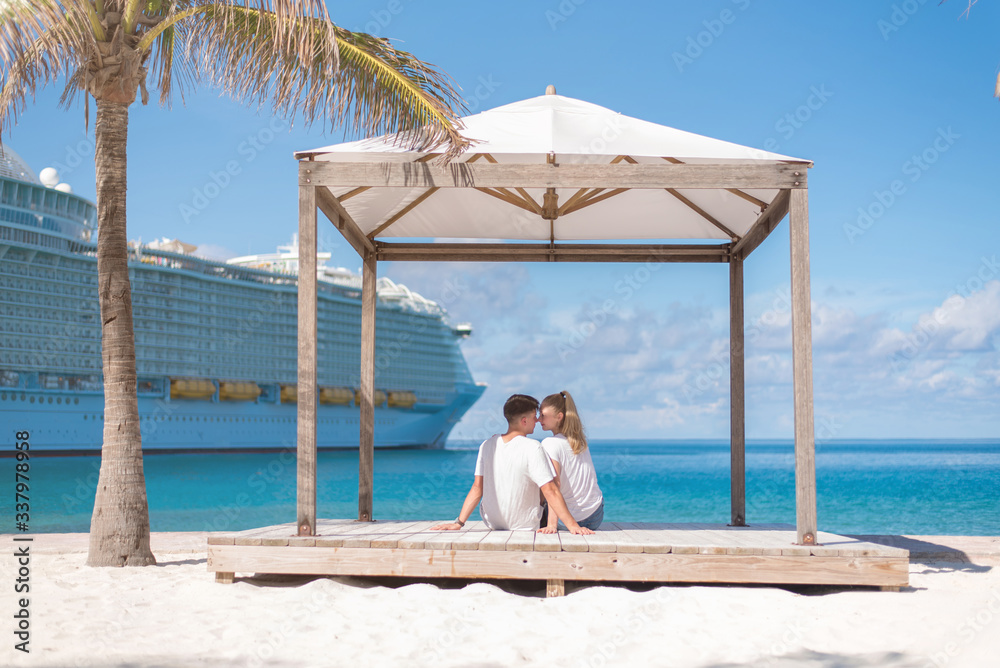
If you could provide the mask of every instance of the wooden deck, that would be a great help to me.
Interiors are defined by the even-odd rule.
[[[593,536],[576,536],[568,533],[540,534],[530,531],[491,531],[481,522],[470,522],[460,531],[429,531],[432,521],[395,521],[361,522],[335,519],[317,521],[319,536],[295,537],[295,523],[212,536],[208,540],[208,570],[216,573],[217,582],[232,582],[235,573],[258,573],[484,579],[488,578],[548,580],[550,595],[559,595],[564,581],[610,581],[862,585],[896,588],[908,585],[908,551],[819,531],[819,546],[795,545],[796,531],[793,525],[775,524],[735,527],[720,525],[605,522]]]

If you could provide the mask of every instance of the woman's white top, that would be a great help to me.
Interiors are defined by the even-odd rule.
[[[603,501],[603,495],[598,485],[596,473],[592,460],[589,447],[575,455],[567,438],[560,433],[542,440],[542,446],[548,456],[559,464],[559,486],[571,515],[578,521],[585,519],[595,512]]]

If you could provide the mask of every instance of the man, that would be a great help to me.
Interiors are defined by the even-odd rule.
[[[558,488],[550,462],[539,442],[526,437],[535,430],[539,402],[528,395],[516,394],[506,400],[503,411],[509,426],[505,434],[492,436],[481,444],[476,465],[474,482],[465,500],[461,512],[454,522],[433,526],[431,530],[458,530],[462,528],[477,506],[482,500],[480,511],[484,522],[491,530],[539,530],[541,511],[538,492],[540,488],[549,507],[573,534],[594,534],[592,530],[580,526],[572,517]],[[555,533],[555,528],[541,528],[542,533]]]

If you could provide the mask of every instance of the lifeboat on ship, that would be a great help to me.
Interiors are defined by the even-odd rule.
[[[255,383],[251,382],[220,382],[219,395],[220,400],[235,401],[252,401],[257,399],[262,392],[261,388]]]
[[[216,391],[216,386],[211,380],[203,379],[171,379],[170,384],[170,395],[171,399],[209,399],[213,397]]]
[[[354,393],[350,388],[336,387],[324,387],[320,389],[320,403],[324,404],[345,405],[350,405],[354,397]]]
[[[394,391],[388,393],[388,407],[408,408],[412,408],[415,404],[417,400],[415,393],[408,391]]]

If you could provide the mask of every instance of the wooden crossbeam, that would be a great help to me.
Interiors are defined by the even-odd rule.
[[[378,261],[486,261],[499,262],[508,261],[531,262],[563,261],[578,262],[728,262],[731,244],[579,244],[537,243],[522,244],[484,243],[432,243],[376,242]]]
[[[784,189],[776,196],[774,200],[759,217],[744,237],[737,242],[733,248],[733,255],[742,259],[747,257],[756,247],[760,245],[788,213],[790,191]]]
[[[669,164],[605,165],[583,164],[481,164],[453,163],[446,165],[419,163],[383,163],[301,162],[299,168],[300,185],[324,185],[330,187],[358,187],[362,186],[420,188],[438,187],[453,188],[639,188],[716,189],[720,188],[795,189],[807,187],[806,164]]]
[[[753,196],[738,189],[732,188],[727,188],[726,191],[754,204],[763,210],[767,205],[767,203]],[[672,157],[663,157],[664,160],[672,164],[686,164],[681,161]]]
[[[508,190],[504,189],[476,188],[476,190],[492,196],[505,202],[523,209],[531,213],[537,214],[540,212],[537,208],[530,205],[521,198],[516,196]]]
[[[515,188],[516,196],[506,189],[498,187],[497,191],[515,200],[519,196],[528,209],[539,215],[543,215],[543,207],[539,205],[527,191],[523,188]],[[500,164],[490,153],[478,154],[482,156],[491,164]]]
[[[738,240],[739,236],[688,198],[675,189],[667,188],[667,192],[698,214],[718,229],[734,240]]]
[[[330,221],[336,225],[348,242],[362,258],[368,253],[374,252],[374,247],[372,243],[363,233],[360,228],[343,206],[327,187],[316,187],[316,202],[318,207]]]
[[[368,239],[373,239],[379,234],[396,222],[408,213],[418,206],[432,195],[440,189],[435,187],[429,189],[388,219],[367,235]]]

